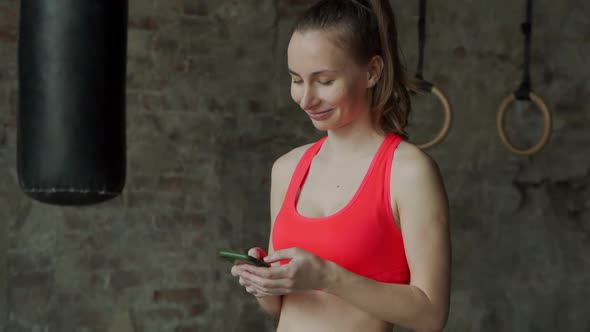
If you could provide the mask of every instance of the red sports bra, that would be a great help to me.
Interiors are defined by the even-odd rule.
[[[399,135],[388,134],[381,144],[372,161],[362,182],[351,200],[344,208],[329,216],[318,218],[311,218],[300,215],[296,208],[296,199],[309,170],[312,160],[318,152],[327,137],[323,137],[309,148],[302,156],[293,174],[282,206],[274,222],[272,240],[274,250],[278,250],[297,247],[315,254],[322,258],[333,262],[355,273],[378,281],[390,283],[409,283],[410,273],[406,258],[401,231],[394,222],[390,196],[390,172],[394,151],[402,140]],[[282,260],[281,265],[289,262]]]

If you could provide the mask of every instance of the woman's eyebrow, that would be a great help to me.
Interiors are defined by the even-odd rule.
[[[315,71],[309,76],[315,76],[324,73],[335,73],[339,72],[337,70],[323,69],[321,70]],[[301,75],[300,75],[294,71],[290,69],[288,69],[289,73],[293,75],[300,76],[301,78]]]

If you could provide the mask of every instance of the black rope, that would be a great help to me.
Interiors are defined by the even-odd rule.
[[[515,93],[515,97],[520,100],[529,100],[529,94],[531,91],[530,66],[531,39],[532,29],[532,0],[527,0],[526,5],[526,20],[521,25],[521,30],[524,35],[524,58],[523,79],[519,88]]]
[[[423,76],[424,55],[424,51],[426,42],[426,0],[419,0],[419,11],[418,30],[419,56],[417,69],[415,74],[415,78],[418,79],[418,88],[424,91],[431,92],[433,84],[425,80]]]
[[[418,65],[415,76],[418,79],[423,80],[423,75],[424,53],[426,37],[425,31],[426,19],[426,0],[419,0],[419,14],[418,27],[419,49],[419,58]]]

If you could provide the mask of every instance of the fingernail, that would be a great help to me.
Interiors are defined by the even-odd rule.
[[[270,261],[270,256],[267,256],[262,259],[266,262]]]

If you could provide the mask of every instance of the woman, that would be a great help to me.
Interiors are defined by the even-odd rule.
[[[271,232],[267,255],[260,248],[251,248],[249,254],[273,264],[269,268],[241,265],[232,266],[232,274],[247,291],[255,296],[265,311],[280,316],[277,331],[390,331],[395,324],[419,331],[441,331],[446,323],[449,309],[450,251],[447,198],[436,164],[421,150],[404,140],[410,105],[407,82],[399,60],[394,15],[387,0],[323,0],[311,7],[296,24],[288,48],[288,67],[292,78],[291,93],[293,99],[309,117],[316,128],[327,132],[327,136],[314,143],[294,149],[275,161],[272,170],[271,199]]]

